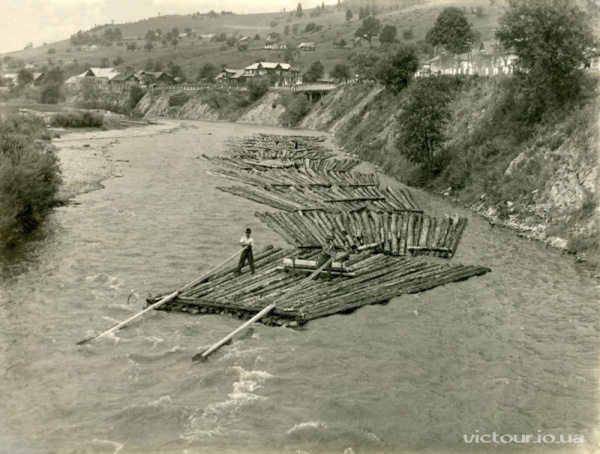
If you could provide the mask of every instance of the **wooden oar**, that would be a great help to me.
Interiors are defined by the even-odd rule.
[[[88,342],[106,335],[117,330],[132,321],[136,319],[145,313],[162,305],[172,300],[182,293],[200,282],[215,271],[240,254],[243,249],[242,249],[200,277],[191,282],[180,289],[166,296],[159,301],[155,303],[133,316],[110,329],[98,335],[77,342],[77,345],[82,345]]]
[[[297,292],[303,285],[312,280],[324,269],[331,263],[333,262],[334,258],[332,257],[319,268],[299,284],[293,287],[289,290],[280,298],[266,307],[245,323],[225,337],[216,343],[208,349],[193,356],[192,361],[205,361],[209,355],[233,338],[238,333],[245,329],[261,318],[273,309],[289,295],[293,292]]]

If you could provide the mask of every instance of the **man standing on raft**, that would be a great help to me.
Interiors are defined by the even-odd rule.
[[[238,264],[237,273],[241,275],[242,269],[247,259],[252,273],[255,274],[254,260],[253,255],[252,248],[254,244],[251,235],[251,229],[247,228],[245,232],[245,236],[241,237],[239,244],[243,247]]]

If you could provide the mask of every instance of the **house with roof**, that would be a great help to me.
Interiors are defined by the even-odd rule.
[[[279,43],[271,41],[266,41],[263,48],[267,50],[282,50],[287,49],[287,44],[283,43]]]
[[[244,77],[249,78],[259,76],[271,76],[275,81],[275,85],[284,86],[294,85],[302,82],[302,79],[300,75],[300,69],[294,68],[289,63],[257,62],[243,69],[245,73]]]
[[[423,74],[431,73],[448,74],[476,74],[490,76],[501,74],[508,74],[513,72],[516,66],[518,59],[515,49],[505,49],[498,44],[488,41],[483,41],[473,46],[468,52],[454,55],[443,51],[423,64],[420,73]]]
[[[215,78],[215,82],[220,84],[227,85],[240,85],[245,84],[246,80],[245,73],[245,69],[234,69],[224,68]]]
[[[117,70],[113,68],[100,68],[92,67],[76,77],[79,81],[80,84],[95,85],[100,87],[104,87],[108,86],[111,80],[119,74]]]
[[[139,85],[139,80],[136,78],[134,73],[127,74],[119,74],[112,78],[110,82],[110,86],[121,87],[129,87],[135,85]]]
[[[316,44],[313,42],[305,42],[298,45],[297,48],[302,51],[315,51],[316,49]]]
[[[45,75],[45,73],[41,72],[33,72],[33,79],[32,86],[39,86],[43,83]]]
[[[176,81],[174,77],[167,73],[161,71],[157,72],[142,70],[135,72],[134,76],[139,82],[141,84],[153,87],[160,86],[171,85],[175,85]]]

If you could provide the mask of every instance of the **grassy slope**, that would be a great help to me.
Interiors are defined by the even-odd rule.
[[[592,90],[584,105],[572,111],[557,112],[541,124],[526,127],[509,121],[499,122],[494,106],[499,104],[501,79],[482,79],[471,82],[452,105],[452,119],[446,132],[448,152],[438,156],[439,169],[429,187],[469,206],[493,220],[524,231],[534,238],[551,240],[554,245],[579,253],[596,263],[600,262],[600,228],[597,200],[598,165],[596,151],[598,147],[598,94]],[[335,133],[346,150],[380,166],[385,172],[412,185],[426,184],[417,165],[408,163],[398,152],[394,144],[394,116],[398,110],[400,99],[381,91]],[[348,90],[345,95],[353,96]]]
[[[221,49],[223,43],[211,43],[208,39],[188,38],[182,39],[177,47],[164,47],[159,42],[152,51],[128,51],[122,46],[101,47],[95,51],[79,51],[67,40],[30,49],[6,54],[35,65],[38,69],[47,64],[50,57],[55,64],[70,64],[75,58],[79,64],[87,63],[97,67],[104,56],[112,62],[119,55],[125,62],[116,68],[123,72],[128,65],[140,70],[148,60],[167,62],[171,60],[180,66],[190,78],[195,79],[199,69],[204,63],[211,63],[219,67],[223,64],[229,67],[242,68],[257,60],[274,61],[283,59],[283,51],[270,51],[262,49],[266,36],[272,31],[280,33],[283,41],[295,46],[302,42],[311,41],[317,44],[316,52],[304,52],[293,65],[306,68],[315,61],[320,60],[328,73],[338,63],[347,63],[355,33],[361,22],[357,20],[358,10],[354,11],[354,19],[348,24],[345,19],[345,11],[327,7],[327,12],[318,17],[311,18],[307,9],[301,19],[286,13],[279,13],[220,16],[214,20],[204,16],[180,15],[156,17],[133,23],[109,25],[94,31],[99,36],[103,36],[105,28],[119,27],[124,37],[144,36],[148,30],[162,29],[163,34],[177,26],[181,32],[188,27],[194,29],[197,34],[225,33],[253,37],[258,33],[261,37],[260,41],[250,40],[250,50],[241,53],[235,48]],[[486,16],[479,18],[469,14],[469,19],[485,39],[491,39],[493,29],[501,12],[499,7],[491,8],[487,0],[465,0],[461,1],[431,0],[399,10],[382,12],[377,16],[383,25],[391,24],[398,27],[400,38],[402,30],[413,27],[414,39],[405,42],[411,43],[424,39],[425,34],[443,8],[447,6],[484,6]],[[324,26],[318,33],[303,33],[309,21]],[[298,26],[298,33],[283,37],[285,24]],[[333,42],[343,38],[348,44],[347,49],[333,49]],[[56,53],[52,55],[47,54],[49,48],[56,48]],[[269,26],[272,21],[278,22],[276,27]],[[137,44],[143,46],[143,40]]]

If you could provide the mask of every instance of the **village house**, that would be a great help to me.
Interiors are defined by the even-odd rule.
[[[139,80],[136,78],[134,73],[127,74],[119,74],[112,78],[109,85],[116,87],[129,87],[135,85],[139,85]]]
[[[454,55],[446,52],[441,52],[433,58],[425,62],[421,67],[420,74],[425,75],[429,73],[440,74],[476,74],[488,76],[492,76],[500,74],[508,74],[513,72],[517,62],[518,58],[514,49],[510,49],[506,50],[492,42],[485,41],[475,45],[466,53]]]
[[[279,43],[270,41],[266,41],[263,48],[267,50],[280,50],[287,49],[287,44],[283,43]]]
[[[251,77],[261,76],[263,75],[272,76],[275,81],[276,85],[283,86],[295,85],[301,83],[302,79],[300,76],[300,69],[296,68],[292,68],[290,64],[286,63],[258,62],[244,68],[245,76],[246,78]]]
[[[151,87],[171,85],[175,85],[176,83],[175,79],[169,74],[165,72],[154,72],[150,71],[140,70],[134,74],[135,78],[140,82],[138,83]]]
[[[33,72],[33,79],[32,86],[39,86],[43,83],[45,75],[43,72]]]
[[[224,85],[240,85],[245,84],[246,80],[245,73],[245,69],[232,69],[224,68],[215,78],[215,82]]]
[[[107,88],[111,80],[119,74],[117,70],[113,68],[98,68],[94,67],[90,68],[80,75],[76,76],[76,78],[80,84],[95,85],[101,88]]]
[[[316,44],[313,42],[306,42],[298,45],[297,48],[302,51],[315,51],[316,49]]]

